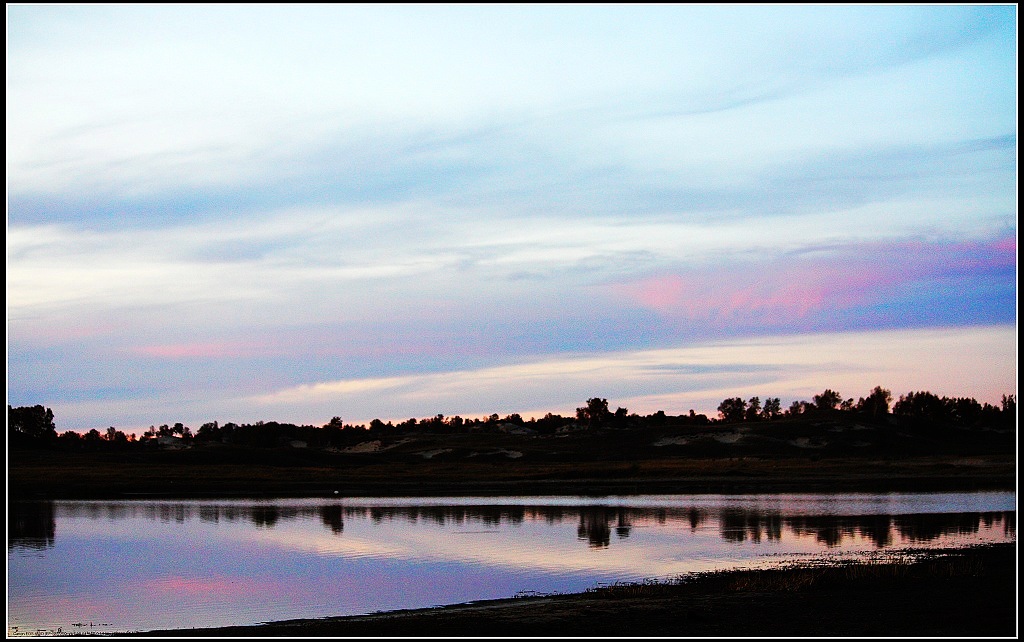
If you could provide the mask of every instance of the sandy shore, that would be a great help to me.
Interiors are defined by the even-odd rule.
[[[435,608],[224,628],[157,631],[134,635],[157,636],[248,637],[735,637],[739,636],[894,637],[1015,637],[1017,633],[1016,600],[1016,543],[937,552],[915,562],[876,562],[866,565],[714,573],[677,584],[611,587],[579,594],[506,599]]]

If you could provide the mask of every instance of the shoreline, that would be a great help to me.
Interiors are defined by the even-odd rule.
[[[427,608],[203,629],[172,629],[112,635],[118,636],[227,637],[377,637],[636,636],[660,637],[731,636],[1016,636],[1016,542],[939,550],[914,549],[924,556],[912,561],[867,562],[826,566],[802,566],[762,570],[738,570],[699,574],[679,583],[670,582],[614,585],[579,593],[506,598]]]
[[[679,459],[646,461],[635,464],[581,462],[569,465],[504,463],[485,465],[384,462],[366,462],[345,466],[276,465],[264,463],[234,464],[120,460],[116,458],[10,458],[8,466],[8,500],[59,499],[167,499],[370,496],[487,496],[546,495],[725,494],[825,492],[930,492],[1016,490],[1017,478],[1015,455],[970,458],[933,456],[901,459],[837,458],[771,460],[752,458]]]
[[[1016,491],[1016,485],[1008,481],[972,480],[965,483],[950,483],[947,479],[902,480],[881,479],[855,483],[835,483],[831,481],[807,481],[758,483],[747,480],[659,480],[653,483],[640,480],[615,480],[592,484],[584,482],[570,483],[560,480],[544,480],[527,483],[489,484],[468,483],[463,485],[425,483],[321,486],[269,488],[260,491],[198,490],[155,492],[118,491],[114,492],[78,492],[53,494],[9,494],[8,501],[44,501],[213,500],[220,499],[243,500],[261,500],[307,498],[333,499],[387,497],[590,497],[599,498],[646,495],[699,495],[710,494],[733,495],[768,494],[869,493],[919,493]]]

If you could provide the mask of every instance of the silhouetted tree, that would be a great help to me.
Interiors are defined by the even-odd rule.
[[[611,417],[612,424],[617,428],[624,428],[628,426],[630,421],[630,416],[627,408],[623,407],[618,407]]]
[[[86,449],[91,450],[98,450],[102,448],[103,442],[103,435],[95,428],[88,431],[83,438],[83,443]]]
[[[1016,427],[1017,421],[1017,415],[1015,395],[1011,394],[1012,395],[1002,395],[1001,404],[1001,423],[1012,427]]]
[[[39,405],[13,408],[8,404],[8,435],[17,443],[25,440],[43,442],[57,437],[52,409]]]
[[[926,391],[912,392],[900,396],[899,400],[893,405],[893,414],[899,418],[904,424],[917,425],[927,424],[940,425],[947,423],[949,418],[945,402],[938,396]]]
[[[889,414],[889,410],[892,399],[892,395],[890,391],[877,385],[869,394],[867,398],[861,398],[858,402],[856,409],[874,420],[880,420]]]
[[[654,413],[647,416],[647,419],[650,424],[658,426],[664,425],[667,421],[667,415],[663,410],[659,410]]]
[[[69,430],[60,434],[57,439],[57,444],[59,449],[73,451],[82,449],[82,436],[79,432]]]
[[[577,421],[588,424],[591,427],[596,427],[604,424],[611,416],[608,406],[608,400],[601,398],[595,397],[587,400],[587,405],[584,407],[577,408]]]
[[[437,433],[446,432],[445,428],[446,426],[445,419],[442,413],[434,416],[434,417],[421,421],[419,425],[421,430],[424,431]]]
[[[841,396],[836,392],[830,389],[827,389],[820,394],[813,397],[814,406],[819,410],[835,410],[842,400]]]
[[[750,397],[745,413],[745,419],[748,421],[756,421],[760,419],[762,410],[761,402],[758,396]]]
[[[410,432],[414,430],[417,425],[417,418],[410,418],[404,422],[401,422],[395,425],[395,430],[398,432]]]
[[[767,397],[761,412],[763,419],[770,420],[777,418],[782,414],[781,406],[781,402],[779,398]]]
[[[548,413],[543,418],[526,421],[515,412],[501,420],[496,412],[484,418],[465,419],[438,414],[423,420],[412,418],[395,426],[375,418],[369,425],[369,433],[380,434],[430,430],[442,433],[469,432],[485,428],[496,430],[499,423],[523,426],[542,434],[551,434],[575,421],[590,427],[632,428],[637,427],[714,423],[706,415],[698,415],[691,409],[688,415],[668,416],[662,410],[642,418],[621,407],[610,413],[606,398],[593,397],[577,410],[575,418]],[[139,440],[110,426],[104,433],[94,429],[83,435],[71,430],[57,437],[52,410],[39,406],[15,408],[8,405],[9,445],[37,448],[46,447],[67,450],[108,450],[134,447],[138,443],[155,447],[157,436],[192,437],[191,429],[179,422],[172,425],[150,426]],[[965,397],[949,398],[923,391],[903,394],[891,408],[891,413],[901,425],[961,428],[1016,426],[1016,395],[1004,395],[998,406]],[[202,424],[194,438],[199,444],[215,442],[264,448],[286,447],[297,439],[314,448],[347,446],[365,436],[367,427],[344,425],[338,416],[322,427],[259,421],[240,426],[229,422],[220,427],[216,421]],[[813,397],[813,402],[794,400],[784,415],[791,417],[814,412],[855,412],[880,422],[890,415],[891,391],[877,385],[866,397],[854,402],[829,389]],[[779,398],[753,396],[746,402],[741,397],[725,398],[718,407],[720,421],[727,423],[773,419],[783,414]]]
[[[113,447],[118,448],[124,448],[129,442],[128,436],[123,432],[116,429],[115,427],[111,426],[107,430],[104,436],[105,441]]]
[[[535,428],[538,432],[545,434],[552,434],[559,428],[567,424],[568,420],[564,417],[551,413],[547,413],[544,417],[536,421]]]
[[[978,425],[983,423],[984,407],[979,402],[972,398],[958,398],[944,399],[947,413],[947,418],[952,424],[964,427],[969,427]]]
[[[687,417],[689,423],[696,425],[709,425],[712,421],[704,414],[698,414],[691,408]]]
[[[747,404],[742,398],[738,397],[724,399],[719,406],[718,411],[723,421],[727,423],[742,422],[746,415],[746,410]]]
[[[217,421],[201,424],[195,436],[196,440],[204,442],[218,442],[222,440],[222,431],[219,426]]]
[[[187,440],[192,438],[191,429],[180,422],[176,422],[170,430],[170,434],[173,436],[176,435],[182,438]]]

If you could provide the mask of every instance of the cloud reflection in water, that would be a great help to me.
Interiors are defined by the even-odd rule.
[[[214,625],[369,612],[511,596],[521,591],[572,592],[607,583],[819,557],[982,542],[1015,541],[1014,493],[964,495],[700,496],[600,498],[430,498],[191,501],[24,502],[8,504],[9,621],[22,626],[42,626],[56,617],[66,624],[91,619],[110,623],[114,630]]]

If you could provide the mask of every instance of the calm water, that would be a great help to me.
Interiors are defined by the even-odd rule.
[[[672,577],[693,571],[770,565],[793,560],[896,552],[906,548],[955,546],[1015,540],[1015,495],[1011,492],[986,493],[793,495],[675,495],[671,496],[463,498],[387,498],[171,501],[15,502],[8,505],[8,635],[126,631],[239,624],[430,606],[532,593],[575,592],[610,582]]]

